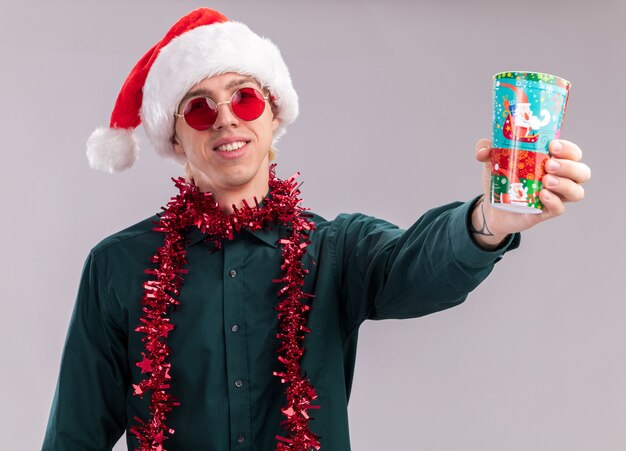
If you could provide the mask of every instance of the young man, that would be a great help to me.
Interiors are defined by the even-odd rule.
[[[456,306],[485,278],[505,252],[519,246],[519,232],[563,212],[563,202],[582,199],[581,183],[591,176],[578,147],[565,141],[553,141],[547,188],[540,193],[546,211],[539,215],[522,215],[493,210],[482,196],[466,203],[454,203],[430,210],[405,232],[385,221],[359,214],[342,214],[330,222],[302,210],[296,181],[277,179],[270,164],[273,144],[298,114],[297,97],[283,60],[273,44],[214,11],[200,8],[181,19],[135,66],[120,93],[108,128],[95,131],[88,143],[88,156],[93,167],[115,172],[132,165],[136,145],[131,131],[141,123],[158,153],[185,165],[188,179],[175,182],[180,192],[164,211],[100,242],[87,258],[65,347],[60,374],[43,450],[109,450],[125,430],[130,450],[349,450],[347,407],[353,375],[359,326],[367,319],[417,317]],[[481,139],[477,146],[477,160],[485,162],[484,189],[488,193],[490,142]]]

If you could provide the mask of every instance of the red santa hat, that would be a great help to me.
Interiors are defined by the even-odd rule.
[[[232,21],[217,11],[200,7],[180,19],[165,35],[162,39],[143,56],[130,72],[119,94],[112,113],[109,127],[100,127],[93,132],[87,142],[87,156],[91,167],[111,173],[122,171],[132,166],[137,159],[138,143],[133,130],[142,123],[147,136],[159,155],[183,164],[187,158],[174,152],[171,140],[174,128],[174,117],[180,101],[190,88],[205,78],[229,72],[234,72],[251,76],[271,92],[272,98],[278,109],[279,128],[274,134],[274,143],[284,134],[286,126],[294,121],[298,114],[298,98],[292,84],[289,72],[278,48],[269,40],[254,33],[244,24]]]

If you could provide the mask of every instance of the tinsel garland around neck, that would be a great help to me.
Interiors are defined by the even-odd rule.
[[[221,249],[223,240],[230,240],[242,229],[259,230],[273,223],[286,225],[289,234],[279,240],[282,250],[282,277],[273,281],[280,284],[277,306],[280,345],[276,356],[285,369],[274,373],[285,385],[286,405],[280,409],[285,418],[281,423],[287,433],[287,437],[277,436],[276,451],[307,451],[321,449],[319,438],[308,429],[309,410],[320,407],[310,404],[318,397],[314,388],[302,374],[299,362],[304,352],[303,341],[305,333],[311,331],[306,327],[308,306],[300,300],[312,296],[301,291],[306,272],[301,261],[308,245],[308,232],[314,229],[314,223],[307,220],[308,216],[301,204],[299,187],[295,180],[299,173],[283,181],[277,178],[272,164],[269,180],[270,194],[261,205],[250,206],[244,201],[243,206],[229,215],[223,214],[211,193],[200,192],[198,187],[182,178],[172,179],[180,192],[164,207],[154,231],[165,233],[164,243],[151,259],[158,267],[144,271],[153,277],[144,284],[140,324],[135,330],[146,335],[142,339],[146,349],[137,365],[146,376],[137,384],[133,384],[134,394],[140,396],[151,391],[149,410],[151,417],[147,422],[136,417],[138,424],[129,429],[140,440],[136,451],[166,451],[164,441],[176,431],[167,424],[167,414],[184,400],[179,401],[169,392],[172,381],[170,358],[172,351],[166,344],[167,335],[175,328],[167,314],[181,303],[178,299],[183,281],[183,274],[187,273],[185,243],[187,231],[196,226],[214,242],[216,249]]]

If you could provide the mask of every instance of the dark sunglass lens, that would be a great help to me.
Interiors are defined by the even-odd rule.
[[[235,93],[232,99],[232,107],[233,111],[240,119],[248,121],[254,120],[261,116],[265,107],[265,100],[262,94],[258,91],[252,88],[242,88]]]
[[[209,129],[215,122],[217,115],[217,111],[212,103],[207,98],[195,98],[188,102],[185,108],[184,115],[185,120],[189,126],[197,130],[202,131]]]

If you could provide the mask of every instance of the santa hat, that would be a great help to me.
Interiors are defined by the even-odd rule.
[[[274,143],[284,134],[286,126],[294,121],[298,114],[298,98],[292,84],[289,72],[277,47],[269,40],[254,33],[244,24],[232,21],[217,11],[200,7],[180,19],[165,35],[162,39],[143,56],[130,72],[119,94],[112,113],[109,127],[100,127],[93,132],[87,142],[87,156],[91,167],[113,173],[130,168],[137,159],[138,141],[134,135],[134,129],[142,123],[147,136],[159,155],[183,164],[187,158],[174,152],[171,140],[174,128],[174,115],[182,98],[195,84],[208,77],[230,72],[251,76],[272,93],[272,99],[277,107],[280,124],[274,135]]]

